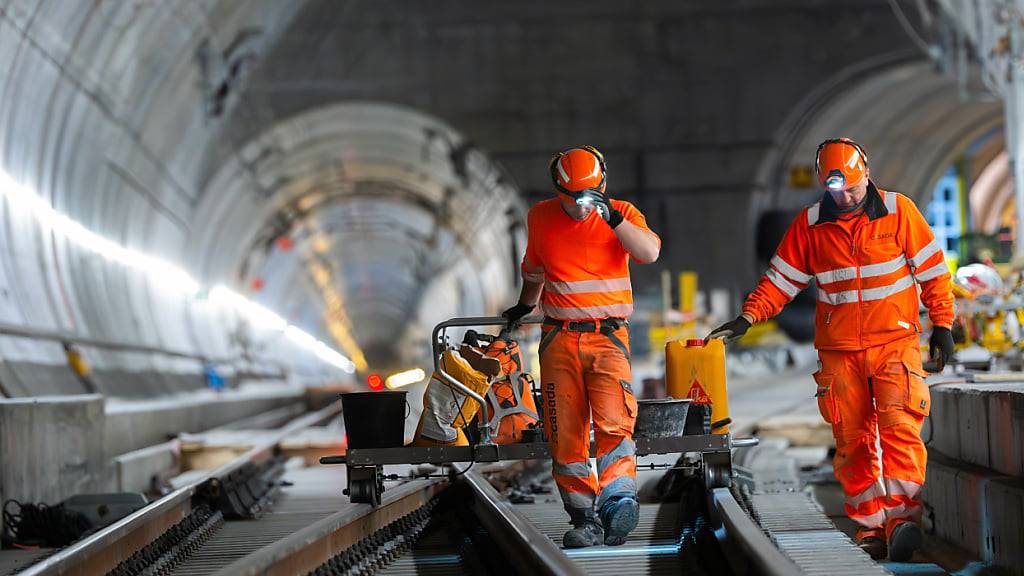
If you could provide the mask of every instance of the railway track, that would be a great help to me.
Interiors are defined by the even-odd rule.
[[[561,535],[568,527],[555,491],[546,494],[534,481],[550,478],[543,469],[533,471],[534,495],[512,501],[496,488],[513,476],[509,465],[483,465],[458,476],[410,478],[411,467],[396,468],[379,506],[351,502],[342,492],[347,483],[345,466],[300,467],[285,469],[275,454],[276,442],[329,416],[329,409],[297,419],[280,431],[273,440],[114,525],[20,572],[34,575],[81,574],[223,576],[313,574],[317,576],[367,574],[752,574],[835,574],[836,566],[851,574],[886,573],[853,546],[843,550],[837,541],[829,541],[821,524],[785,516],[800,494],[751,499],[720,481],[691,474],[681,490],[664,502],[642,504],[641,523],[623,546],[562,550]],[[817,529],[810,540],[790,530]]]
[[[236,518],[251,518],[259,516],[269,509],[279,497],[284,461],[279,452],[279,443],[305,429],[317,425],[337,416],[341,410],[340,401],[318,411],[303,415],[265,437],[253,447],[228,463],[201,476],[134,513],[65,548],[48,555],[29,565],[20,567],[14,572],[20,576],[166,573],[167,569],[201,545],[203,540],[217,531],[224,522]]]

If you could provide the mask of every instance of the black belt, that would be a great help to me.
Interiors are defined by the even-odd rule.
[[[612,317],[595,320],[586,320],[580,321],[560,320],[549,317],[545,317],[544,322],[545,325],[557,326],[564,330],[572,332],[604,332],[609,330],[616,331],[623,327],[628,327],[628,321],[624,318],[616,318]]]

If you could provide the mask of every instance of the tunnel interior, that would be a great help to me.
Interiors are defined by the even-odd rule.
[[[498,166],[444,124],[412,110],[376,103],[352,103],[315,110],[287,120],[240,149],[238,161],[223,166],[206,185],[208,203],[199,207],[196,229],[204,231],[189,243],[197,265],[212,276],[227,270],[247,285],[260,285],[267,306],[324,325],[324,332],[338,342],[343,353],[356,360],[360,371],[396,371],[424,365],[430,328],[445,318],[493,313],[509,299],[519,267],[512,248],[524,242],[524,210],[515,187]],[[295,246],[281,250],[282,236]]]
[[[0,502],[65,502],[76,495],[180,497],[208,479],[201,500],[260,487],[247,513],[258,517],[283,490],[303,501],[303,532],[274,535],[293,541],[336,511],[378,502],[376,489],[474,479],[498,461],[541,460],[544,481],[510,474],[496,499],[518,499],[551,529],[532,542],[555,543],[566,527],[556,492],[577,509],[602,505],[596,490],[565,489],[591,476],[590,449],[597,455],[595,485],[622,491],[607,501],[618,507],[644,481],[680,502],[679,472],[701,509],[735,481],[736,513],[764,538],[760,503],[792,515],[776,526],[815,526],[856,554],[857,522],[892,519],[925,502],[930,540],[994,563],[1024,527],[1021,454],[1024,299],[1016,212],[1013,101],[1024,119],[1023,12],[975,13],[1004,3],[943,0],[551,2],[350,0],[0,0]],[[769,261],[797,211],[823,197],[812,166],[820,141],[848,136],[863,146],[876,184],[904,194],[924,213],[946,252],[924,276],[896,233],[875,236],[893,250],[882,263],[850,244],[850,259],[788,271],[837,286],[833,304],[812,285],[774,318],[736,318],[757,283],[792,298],[804,283]],[[476,327],[494,333],[502,310],[517,304],[527,242],[557,242],[568,271],[544,265],[539,313],[574,315],[516,335],[527,360],[498,381],[493,358],[464,370],[505,416],[495,423],[508,446],[403,446],[427,427],[420,400],[431,389],[446,434],[484,437],[465,389],[432,372],[431,328],[452,317],[493,317]],[[552,153],[585,144],[601,150],[607,197],[629,203],[630,222],[591,220],[603,241],[527,233],[533,204],[554,197]],[[855,321],[882,316],[902,348],[884,364],[892,389],[883,407],[874,375],[851,378],[828,373],[811,341],[822,329],[822,304],[858,306]],[[685,527],[647,506],[644,516],[670,526],[663,539],[573,554],[593,560],[677,556],[686,538],[724,538],[712,513]],[[945,268],[983,259],[981,245],[1002,250],[991,267],[1017,282],[1017,291],[973,300],[945,284]],[[647,441],[631,420],[656,403],[693,410],[667,437]],[[843,430],[838,405],[861,379],[870,397],[865,428]],[[359,423],[410,461],[357,460]],[[717,371],[708,380],[695,366],[672,372],[673,351],[707,355]],[[950,366],[932,379],[917,362],[948,345]],[[928,315],[956,294],[957,334]],[[920,308],[907,289],[931,281],[942,293]],[[393,413],[343,419],[360,398]],[[719,348],[708,335],[723,325],[748,334]],[[913,449],[899,456],[913,479],[889,475],[893,445]],[[871,487],[851,498],[849,470],[873,476]],[[541,347],[557,342],[569,352],[540,364]],[[844,449],[876,432],[860,454],[844,465]],[[596,269],[650,253],[607,277]],[[0,562],[12,550],[4,514]],[[567,199],[563,229],[580,224]],[[784,543],[773,536],[766,547],[782,555]],[[574,461],[557,452],[570,438]],[[1017,334],[999,323],[1016,318]]]
[[[0,13],[5,70],[0,111],[6,128],[0,155],[6,175],[85,228],[113,242],[168,261],[192,273],[201,288],[195,293],[172,293],[158,280],[96,255],[23,216],[8,198],[1,321],[20,326],[182,351],[194,358],[85,348],[102,392],[143,396],[199,386],[203,356],[228,359],[224,370],[259,357],[265,366],[241,370],[253,374],[277,372],[284,364],[318,381],[359,379],[309,354],[278,353],[276,331],[205,298],[220,283],[293,324],[352,361],[357,373],[399,370],[426,363],[426,330],[443,317],[497,312],[512,299],[524,237],[525,204],[516,181],[527,182],[535,199],[536,174],[523,170],[523,161],[540,154],[505,149],[477,113],[457,113],[423,77],[396,77],[386,85],[364,67],[380,59],[355,52],[366,39],[348,40],[322,25],[328,21],[389,30],[409,46],[433,47],[442,39],[394,28],[394,15],[311,3],[219,2],[214,10],[170,3],[165,5],[100,3],[96,6],[11,1]],[[965,178],[978,228],[997,232],[1011,191],[1001,136],[1002,107],[974,86],[963,87],[914,50],[897,46],[808,77],[800,98],[779,106],[766,96],[750,95],[787,113],[772,130],[771,145],[744,151],[754,181],[744,195],[750,230],[767,211],[791,211],[814,200],[817,192],[790,180],[793,169],[807,169],[818,141],[841,132],[867,148],[876,181],[924,203],[938,179],[969,152]],[[664,213],[652,217],[671,243],[722,215],[720,201],[693,195],[695,210],[674,210],[689,193],[653,201],[643,183],[668,181],[670,148],[613,166],[613,183],[633,189],[628,198]],[[68,374],[59,344],[3,335],[6,395],[30,395],[26,371],[40,370],[41,393],[82,390]],[[702,252],[723,256],[703,259],[713,283],[724,261],[739,262],[730,285],[757,273],[753,235],[733,245],[691,243],[683,262]],[[729,11],[673,15],[705,19],[706,34],[721,33]],[[638,298],[652,301],[659,295],[649,271],[639,270]],[[336,57],[359,76],[348,83],[323,63]],[[451,11],[433,16],[449,35],[463,29]],[[466,126],[487,137],[484,144],[459,131]],[[450,124],[429,109],[464,120],[464,126]],[[452,66],[477,66],[478,59],[452,60]],[[409,97],[418,87],[429,87],[429,97]],[[300,60],[293,75],[280,64]],[[548,96],[535,90],[522,95],[543,100]],[[496,126],[507,127],[507,117],[495,114]],[[691,168],[698,181],[710,177]],[[546,77],[536,71],[530,85]],[[313,49],[309,62],[298,56]]]
[[[299,3],[221,3],[213,10],[182,4],[12,2],[0,8],[3,137],[0,148],[5,179],[1,322],[33,330],[181,352],[177,355],[82,346],[100,392],[116,396],[146,397],[201,387],[205,360],[230,374],[294,374],[300,381],[355,381],[355,374],[402,369],[426,363],[428,329],[442,317],[491,313],[511,297],[517,269],[513,253],[522,242],[524,209],[512,180],[467,138],[431,115],[384,103],[350,102],[324,106],[265,125],[249,142],[231,144],[225,157],[214,153],[230,128],[226,118],[239,104],[239,91],[257,56],[268,51],[300,10]],[[59,341],[6,334],[0,338],[5,396],[24,396],[84,392],[67,368]],[[173,273],[111,256],[121,247],[162,261],[192,276],[175,286]],[[282,338],[280,319],[313,337]],[[323,362],[324,344],[343,357]],[[100,239],[74,234],[78,225]]]

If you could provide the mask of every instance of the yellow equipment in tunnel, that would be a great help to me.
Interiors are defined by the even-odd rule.
[[[671,341],[666,344],[666,388],[668,396],[676,398],[691,398],[694,404],[710,404],[712,408],[711,418],[712,426],[712,433],[719,434],[728,432],[729,412],[726,379],[724,342],[720,339],[705,340],[691,339]]]
[[[436,372],[424,391],[423,408],[412,446],[466,446],[470,444],[463,430],[468,423],[474,420],[480,407],[477,401],[448,386]],[[495,359],[487,358],[495,366],[487,368],[479,364],[475,367],[471,359],[473,351],[464,345],[459,351],[451,350],[445,351],[441,359],[441,368],[457,380],[478,394],[485,395],[490,386],[490,377],[497,374],[501,364]],[[491,371],[477,370],[477,366]]]

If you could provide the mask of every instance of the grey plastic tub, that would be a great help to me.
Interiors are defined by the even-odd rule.
[[[678,437],[683,435],[688,409],[691,399],[662,398],[664,399],[646,399],[638,401],[638,411],[634,436],[640,438],[657,438]]]

